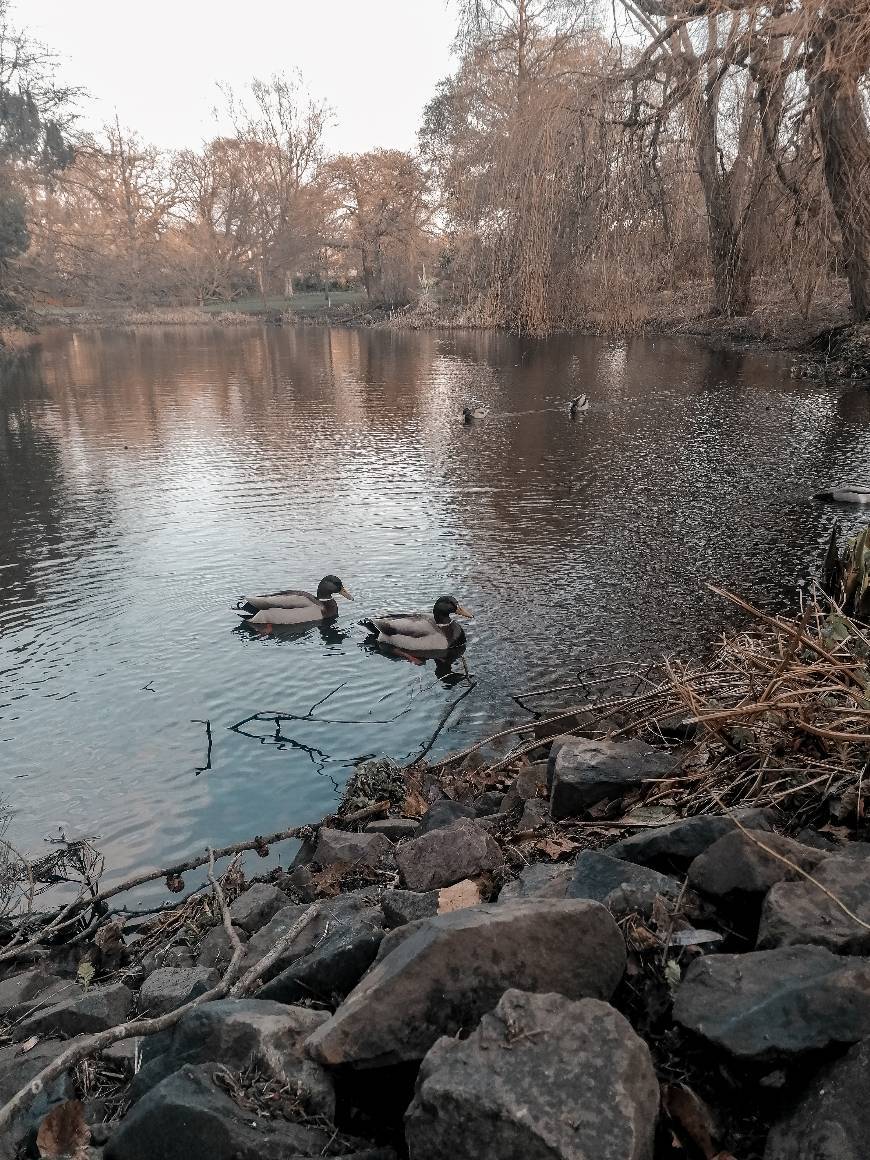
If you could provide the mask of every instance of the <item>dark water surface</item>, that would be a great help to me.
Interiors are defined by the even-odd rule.
[[[466,658],[479,686],[463,702],[434,749],[444,753],[519,712],[508,696],[600,660],[701,649],[723,625],[723,607],[703,586],[709,579],[771,604],[786,605],[797,581],[812,571],[836,511],[808,498],[825,483],[868,476],[870,393],[790,382],[784,359],[718,354],[682,341],[563,339],[534,343],[497,335],[364,332],[322,329],[156,329],[49,335],[32,360],[0,382],[0,789],[17,811],[12,833],[25,846],[57,828],[99,835],[113,870],[165,863],[198,844],[227,842],[315,819],[331,806],[355,759],[377,753],[404,759],[418,751],[461,686],[441,681],[433,668],[366,653],[356,619],[364,614],[427,607],[445,590],[475,611]],[[333,628],[260,638],[239,630],[228,606],[243,591],[314,585],[327,572],[337,572],[357,597]],[[459,423],[460,407],[472,398],[491,410],[470,430]],[[584,390],[593,403],[583,420],[569,422],[565,401]],[[301,716],[340,685],[306,720],[239,722],[263,712]],[[211,768],[197,774],[206,761],[205,720],[212,728]]]

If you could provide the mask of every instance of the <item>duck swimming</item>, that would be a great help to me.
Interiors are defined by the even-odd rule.
[[[364,619],[360,623],[376,636],[378,644],[388,644],[397,649],[414,652],[432,652],[449,650],[464,641],[465,634],[461,625],[450,618],[455,615],[473,619],[473,613],[463,608],[452,596],[441,596],[435,602],[432,616],[420,613],[393,614],[378,618]]]
[[[334,596],[340,595],[349,600],[354,599],[344,586],[340,578],[334,575],[328,575],[319,582],[316,595],[300,590],[286,590],[267,595],[244,597],[237,602],[235,609],[247,625],[295,625],[335,618],[338,614],[338,607]]]
[[[587,394],[582,394],[571,400],[569,407],[569,414],[573,419],[580,412],[587,410],[589,407],[589,400]]]
[[[814,496],[815,500],[839,503],[864,504],[870,504],[870,488],[851,485],[844,485],[829,491],[818,493]]]
[[[485,408],[465,406],[463,409],[463,423],[467,425],[476,419],[484,418],[487,413]]]

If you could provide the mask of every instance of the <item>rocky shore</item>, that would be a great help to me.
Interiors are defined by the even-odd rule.
[[[870,1069],[870,844],[864,842],[862,782],[867,736],[844,724],[864,711],[868,641],[854,621],[824,622],[773,618],[755,634],[736,637],[706,673],[671,670],[671,681],[585,710],[538,717],[506,758],[481,750],[403,769],[383,760],[360,765],[336,814],[305,830],[292,865],[248,882],[237,858],[213,885],[150,917],[113,916],[106,904],[84,906],[75,937],[27,937],[35,920],[7,926],[0,958],[2,1156],[104,1157],[108,1160],[253,1160],[326,1156],[373,1160],[858,1160],[866,1155]],[[674,713],[674,693],[690,687],[693,714]],[[169,889],[184,891],[181,866],[167,876]],[[761,686],[746,658],[771,678]]]

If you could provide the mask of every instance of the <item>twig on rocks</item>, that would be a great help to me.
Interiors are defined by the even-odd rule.
[[[315,917],[318,911],[318,904],[312,904],[293,925],[272,947],[269,952],[249,969],[235,984],[229,992],[232,997],[243,997],[253,989],[262,977],[283,954],[296,938]]]

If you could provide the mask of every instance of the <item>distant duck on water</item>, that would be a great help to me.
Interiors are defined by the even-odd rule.
[[[246,624],[258,626],[285,625],[297,625],[330,619],[338,616],[338,607],[334,596],[340,595],[349,600],[354,599],[344,586],[342,580],[334,575],[328,575],[319,582],[316,594],[300,590],[285,590],[266,595],[243,597],[237,602],[234,609]]]
[[[870,504],[870,487],[854,485],[843,485],[824,492],[818,493],[813,497],[817,500],[837,503],[860,504]]]
[[[571,400],[569,407],[569,413],[571,418],[575,418],[578,413],[588,410],[589,406],[589,400],[587,394],[582,394]]]
[[[463,422],[466,426],[470,424],[476,419],[480,419],[485,417],[487,413],[486,408],[465,406],[462,413],[463,417]]]
[[[466,637],[462,626],[451,618],[456,615],[471,618],[474,614],[463,608],[452,596],[441,596],[435,602],[432,616],[420,613],[392,614],[382,617],[366,619],[360,623],[376,636],[378,644],[388,644],[398,649],[410,652],[436,652],[448,650],[462,643]]]

